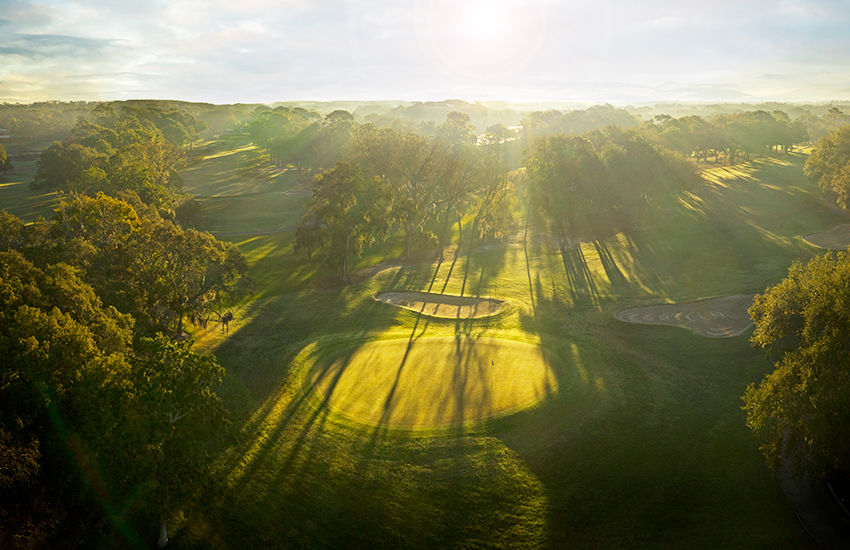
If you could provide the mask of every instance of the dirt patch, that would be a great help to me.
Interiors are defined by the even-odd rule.
[[[615,316],[620,320],[631,323],[668,325],[686,328],[700,335],[715,338],[725,338],[737,336],[746,331],[753,323],[747,311],[753,302],[754,294],[746,294],[681,304],[675,304],[630,308],[619,311]]]
[[[806,236],[804,238],[809,244],[821,248],[832,250],[846,250],[850,245],[850,224],[841,224],[827,231]]]
[[[489,298],[463,297],[459,296],[407,291],[399,292],[383,292],[376,295],[375,299],[385,303],[434,317],[453,319],[469,319],[487,317],[500,313],[506,305],[505,301]]]

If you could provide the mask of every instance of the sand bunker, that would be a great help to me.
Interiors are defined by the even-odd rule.
[[[834,227],[827,231],[806,236],[804,240],[816,247],[832,250],[846,250],[850,244],[850,224],[844,224]]]
[[[676,304],[631,308],[622,310],[616,314],[616,318],[629,323],[669,325],[683,327],[703,336],[717,338],[733,337],[742,334],[753,324],[747,310],[753,304],[754,294],[739,295],[682,304]]]
[[[539,346],[511,340],[489,338],[437,337],[410,340],[405,338],[377,341],[349,350],[316,365],[313,376],[316,388],[331,409],[364,423],[401,427],[444,427],[492,417],[528,407],[556,391],[557,382],[546,355]]]
[[[382,302],[434,317],[456,319],[468,319],[485,317],[495,315],[502,311],[507,302],[489,298],[480,298],[407,291],[398,292],[383,292],[376,295],[375,299]]]

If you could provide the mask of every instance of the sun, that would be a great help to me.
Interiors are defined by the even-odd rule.
[[[545,18],[542,4],[534,1],[504,0],[429,0],[427,38],[422,44],[436,54],[441,62],[464,76],[487,77],[498,77],[513,74],[523,67],[534,57],[545,36]]]
[[[510,15],[506,9],[501,9],[490,2],[474,1],[469,1],[458,4],[458,15],[461,32],[468,37],[469,41],[480,47],[492,47],[510,40],[511,33]]]

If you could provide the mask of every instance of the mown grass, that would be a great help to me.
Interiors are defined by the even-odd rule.
[[[183,191],[191,193],[201,202],[205,219],[204,230],[223,235],[267,232],[293,229],[299,222],[310,194],[308,177],[297,174],[296,169],[276,166],[268,159],[268,154],[254,146],[245,135],[235,134],[221,139],[199,145],[194,148],[192,163],[181,173],[183,180]]]
[[[29,185],[35,175],[38,161],[34,159],[24,160],[18,160],[12,155],[14,169],[4,174],[0,173],[0,210],[4,210],[20,218],[26,223],[31,223],[40,217],[49,218],[53,213],[53,209],[58,205],[59,199],[56,192],[33,192]]]
[[[709,169],[706,184],[682,194],[677,205],[642,222],[635,230],[572,249],[564,256],[543,237],[519,244],[484,247],[455,261],[394,265],[343,289],[325,284],[323,266],[293,256],[291,232],[233,239],[250,261],[258,292],[244,303],[229,336],[211,328],[198,345],[215,351],[228,373],[222,393],[234,420],[234,435],[220,457],[219,468],[228,481],[229,495],[181,526],[175,540],[217,547],[338,548],[768,548],[815,548],[800,527],[746,427],[740,397],[749,383],[758,381],[772,366],[748,341],[748,334],[730,339],[707,339],[675,327],[629,325],[613,316],[622,307],[758,292],[785,276],[788,265],[819,252],[801,238],[843,222],[802,174],[802,154],[761,158],[740,166]],[[363,424],[333,413],[308,376],[317,360],[382,339],[435,337],[500,338],[507,334],[537,341],[560,358],[552,366],[558,392],[530,409],[483,422],[433,430],[392,429],[385,424]],[[375,301],[371,296],[383,290],[427,290],[459,294],[462,287],[465,294],[508,299],[509,309],[496,317],[467,321],[428,318]],[[400,250],[398,240],[364,253],[361,266],[383,257],[375,250]],[[386,399],[386,389],[373,392],[374,400]]]

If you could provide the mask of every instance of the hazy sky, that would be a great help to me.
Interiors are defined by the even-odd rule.
[[[37,1],[0,0],[0,101],[151,98],[221,103],[353,99],[440,100],[450,98],[473,100],[572,100],[593,102],[811,100],[850,99],[850,0],[603,0],[581,1],[547,0],[148,0]]]

